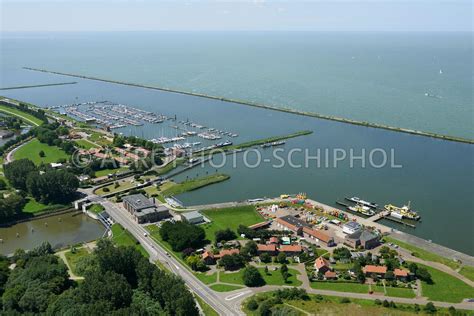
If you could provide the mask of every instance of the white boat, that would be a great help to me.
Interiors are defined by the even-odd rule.
[[[371,216],[375,215],[375,211],[373,211],[370,207],[362,205],[363,204],[356,204],[358,205],[348,207],[348,209],[354,212],[359,213],[360,213],[367,216]]]
[[[357,197],[353,197],[349,198],[346,197],[345,199],[351,201],[355,203],[361,204],[365,206],[367,206],[371,208],[377,208],[378,205],[377,204],[372,202],[368,202]]]

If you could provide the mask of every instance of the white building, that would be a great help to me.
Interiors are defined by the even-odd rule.
[[[349,222],[343,225],[343,233],[349,234],[349,235],[353,234],[362,230],[362,226],[359,223],[352,221]]]

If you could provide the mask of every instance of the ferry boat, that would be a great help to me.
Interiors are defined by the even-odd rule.
[[[358,213],[360,213],[367,216],[371,216],[375,215],[375,211],[370,208],[370,207],[363,205],[360,203],[354,206],[350,206],[347,208],[351,211]]]
[[[345,199],[353,202],[356,203],[372,208],[377,208],[378,206],[377,204],[372,202],[368,202],[357,197],[353,197],[349,198],[346,197]]]
[[[420,220],[420,217],[417,212],[412,210],[410,207],[410,203],[409,201],[408,205],[404,205],[403,207],[398,207],[391,204],[385,205],[385,210],[389,211],[391,216],[395,218],[402,219]]]

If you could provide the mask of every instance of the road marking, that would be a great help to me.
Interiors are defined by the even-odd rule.
[[[225,300],[228,301],[233,300],[241,296],[252,292],[251,290],[246,290],[248,291],[245,291],[238,293],[234,295],[232,295],[225,297]]]

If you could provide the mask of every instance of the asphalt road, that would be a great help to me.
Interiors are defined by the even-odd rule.
[[[94,199],[99,202],[104,206],[108,213],[116,222],[120,224],[132,234],[140,243],[150,255],[150,260],[153,261],[159,260],[167,264],[172,272],[181,277],[187,286],[200,297],[218,313],[221,315],[242,315],[240,307],[233,304],[232,300],[224,300],[198,279],[178,261],[174,257],[166,255],[166,250],[149,237],[145,237],[146,231],[142,226],[138,225],[124,208],[120,207],[113,203],[104,199],[98,197]]]

